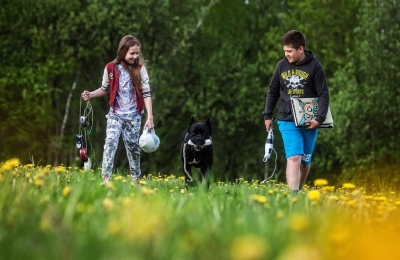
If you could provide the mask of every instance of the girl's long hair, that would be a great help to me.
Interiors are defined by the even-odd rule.
[[[141,46],[141,44],[138,40],[138,39],[131,35],[125,35],[121,40],[118,47],[117,56],[115,60],[116,64],[121,64],[124,69],[128,72],[131,79],[135,88],[142,89],[141,79],[140,74],[141,65],[143,65],[144,61],[144,60],[140,51],[139,54],[139,58],[135,60],[135,61],[133,65],[128,64],[125,60],[125,57],[130,47],[135,46]]]

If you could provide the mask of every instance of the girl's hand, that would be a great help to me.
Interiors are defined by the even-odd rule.
[[[87,101],[91,99],[91,95],[90,92],[85,90],[81,95],[84,100]]]
[[[144,126],[145,129],[147,126],[149,132],[150,131],[153,129],[154,129],[154,125],[153,120],[152,118],[148,118],[146,121],[145,125]]]

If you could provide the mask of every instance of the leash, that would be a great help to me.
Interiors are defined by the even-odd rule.
[[[82,99],[80,99],[80,107],[79,112],[80,110],[79,127],[79,133],[76,137],[76,145],[78,149],[85,149],[86,154],[87,152],[88,143],[89,143],[91,151],[92,151],[94,160],[93,167],[90,164],[90,168],[95,168],[97,161],[91,140],[90,139],[90,135],[92,131],[93,125],[93,109],[91,104],[89,100],[87,101],[86,102],[86,106],[83,111],[83,114],[82,111]],[[90,159],[87,155],[87,160],[91,160]],[[84,141],[87,140],[87,142]]]
[[[275,173],[277,165],[277,155],[276,151],[273,147],[273,141],[274,137],[273,132],[271,127],[270,129],[266,140],[265,147],[265,154],[263,160],[263,162],[267,162],[270,158],[273,151],[275,154],[275,166],[272,175],[266,179],[259,183],[262,184],[273,177]]]

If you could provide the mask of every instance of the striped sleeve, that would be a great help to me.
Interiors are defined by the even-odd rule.
[[[151,97],[149,81],[149,77],[146,69],[145,66],[142,66],[141,69],[140,74],[142,82],[142,90],[143,98]]]

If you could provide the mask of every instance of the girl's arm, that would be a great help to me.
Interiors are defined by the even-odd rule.
[[[147,127],[149,131],[153,129],[154,127],[153,119],[152,108],[152,101],[151,97],[146,97],[145,99],[144,97],[144,102],[146,109],[147,114],[147,118],[146,122],[144,126],[145,128]]]
[[[100,88],[95,90],[91,92],[90,92],[86,90],[81,94],[82,98],[86,101],[90,100],[91,98],[100,97],[105,95],[109,92],[104,91],[102,88]]]

